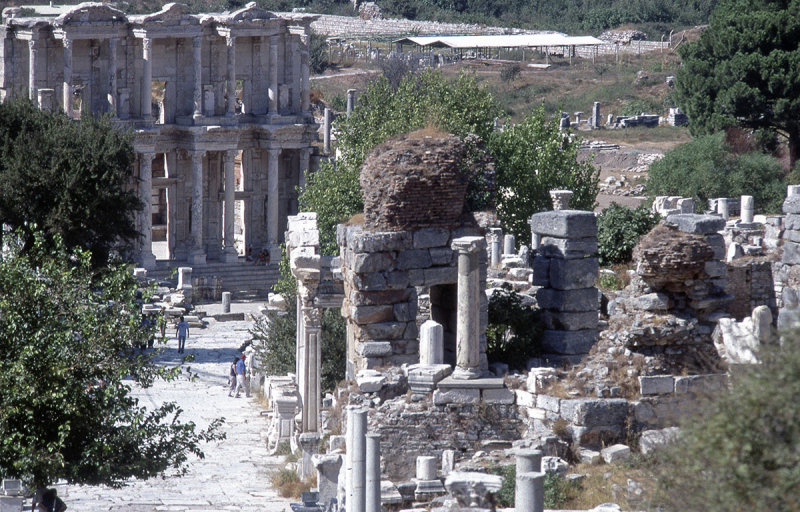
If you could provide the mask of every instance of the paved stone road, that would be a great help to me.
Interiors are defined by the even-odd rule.
[[[59,487],[59,493],[73,512],[119,511],[134,512],[167,511],[182,512],[197,511],[278,512],[289,511],[289,500],[279,497],[270,485],[270,473],[283,466],[283,457],[269,457],[262,436],[268,426],[268,417],[260,415],[262,408],[255,398],[228,398],[227,393],[227,375],[230,362],[238,353],[239,345],[248,338],[249,322],[232,322],[216,323],[212,320],[206,329],[192,329],[186,347],[186,354],[194,354],[195,361],[187,364],[196,379],[192,382],[186,372],[179,380],[169,383],[159,382],[151,388],[137,392],[142,404],[148,406],[167,401],[177,402],[184,411],[184,420],[192,420],[202,428],[215,418],[224,416],[227,439],[203,446],[205,459],[190,458],[189,473],[182,477],[155,478],[145,481],[133,481],[123,489],[82,486]],[[165,363],[178,363],[177,342],[173,338],[161,358]]]

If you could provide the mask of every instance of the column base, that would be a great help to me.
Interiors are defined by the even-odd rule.
[[[156,257],[151,251],[147,251],[140,254],[139,260],[140,266],[148,270],[154,270],[156,266]]]
[[[239,255],[235,248],[231,247],[226,247],[223,251],[221,259],[225,263],[234,263],[238,262]]]
[[[189,256],[188,260],[190,265],[194,266],[201,265],[206,265],[206,255],[204,251],[195,249],[197,250],[192,250]]]
[[[282,257],[282,253],[280,244],[275,242],[269,242],[267,245],[267,249],[269,253],[270,259],[270,263],[275,263],[275,264],[279,263]]]
[[[480,369],[476,367],[466,368],[460,367],[456,367],[453,372],[451,376],[452,379],[461,380],[466,380],[479,379],[484,374]]]

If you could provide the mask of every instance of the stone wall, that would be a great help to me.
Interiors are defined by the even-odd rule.
[[[347,319],[348,333],[348,376],[355,376],[360,370],[419,362],[418,328],[425,319],[418,316],[418,298],[423,295],[429,295],[432,287],[457,284],[457,257],[451,246],[453,239],[465,236],[481,236],[481,230],[476,226],[466,226],[451,230],[442,228],[425,228],[413,231],[367,232],[362,225],[339,225],[337,235],[341,253],[344,296],[342,315]],[[485,331],[488,319],[486,298],[482,295],[481,308],[480,368],[487,369]],[[486,257],[484,251],[481,256],[480,287],[484,290],[486,283]],[[455,315],[455,295],[450,310]],[[446,340],[445,353],[449,349]]]
[[[726,311],[739,321],[749,316],[754,308],[760,305],[767,305],[772,311],[774,316],[777,317],[777,304],[775,294],[775,283],[773,277],[773,262],[763,258],[751,259],[737,259],[727,264],[727,279],[725,291],[734,297]]]
[[[455,450],[457,460],[469,458],[482,447],[482,442],[493,440],[513,441],[521,438],[525,430],[525,426],[514,405],[491,404],[469,405],[434,405],[429,396],[425,400],[413,402],[404,396],[386,402],[380,406],[370,410],[369,430],[381,435],[381,453],[384,473],[389,479],[397,481],[406,480],[413,476],[417,456],[435,456],[440,459],[444,450]]]

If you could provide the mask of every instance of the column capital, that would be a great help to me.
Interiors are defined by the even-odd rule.
[[[35,36],[28,40],[28,46],[30,50],[37,50],[38,48],[39,38]]]
[[[194,36],[192,46],[193,44],[193,48],[198,48],[198,49],[202,47],[202,36]]]
[[[232,34],[229,34],[225,36],[226,44],[227,47],[231,47],[235,46],[235,44],[236,36]]]
[[[234,162],[237,152],[237,150],[227,150],[223,151],[223,159],[225,164],[228,165],[228,164],[232,165]]]
[[[200,160],[205,156],[206,150],[190,149],[191,150],[187,150],[187,152],[189,156],[192,161]]]
[[[73,47],[73,39],[65,35],[62,40],[63,47],[71,51]]]
[[[477,253],[481,250],[484,250],[486,246],[485,238],[478,236],[465,236],[453,240],[451,244],[451,249],[460,253],[461,254],[468,254]]]
[[[155,157],[155,152],[147,151],[137,151],[136,153],[140,160],[145,160],[152,161]]]
[[[148,52],[152,50],[152,38],[148,37],[144,37],[143,39],[142,37],[144,51],[148,51]]]

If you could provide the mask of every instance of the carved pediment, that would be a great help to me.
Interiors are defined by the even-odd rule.
[[[164,5],[162,9],[155,13],[140,18],[142,23],[177,24],[188,18],[189,9],[187,5],[180,3],[169,3]]]
[[[77,5],[72,9],[56,18],[55,23],[56,26],[61,26],[69,24],[80,24],[104,22],[127,22],[127,16],[121,11],[112,7],[108,4],[96,2],[86,2]]]
[[[266,10],[259,8],[255,2],[250,2],[243,8],[234,12],[229,15],[227,21],[232,22],[242,22],[260,20],[264,20],[276,18],[275,14]]]

